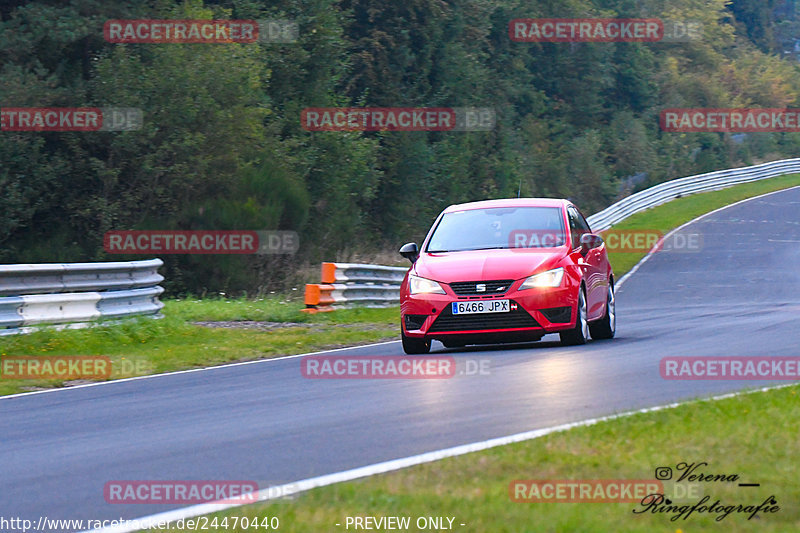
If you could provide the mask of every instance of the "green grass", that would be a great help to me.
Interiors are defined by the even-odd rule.
[[[390,321],[399,322],[398,314],[393,312],[398,308],[366,308],[344,309],[327,313],[309,314],[301,311],[304,306],[301,301],[275,297],[252,300],[244,299],[196,299],[166,300],[163,314],[187,321],[258,321],[290,323],[304,322],[322,324],[381,323],[386,323]]]
[[[290,500],[280,500],[233,509],[213,516],[279,517],[283,533],[302,532],[344,531],[345,518],[349,516],[421,516],[455,516],[455,531],[472,532],[768,532],[800,532],[800,463],[796,460],[800,452],[800,386],[794,386],[714,401],[701,401],[655,412],[644,413],[552,434],[541,438],[443,460],[377,476],[315,489]],[[740,479],[734,483],[702,483],[694,489],[726,505],[757,505],[773,494],[781,510],[748,521],[746,514],[732,514],[718,523],[713,515],[695,513],[686,520],[671,521],[663,514],[633,514],[641,506],[634,503],[515,503],[509,497],[509,484],[515,479],[653,479],[655,468],[685,462],[709,462],[698,471],[708,474],[737,474]],[[761,483],[759,488],[737,487],[738,482]]]
[[[399,334],[398,308],[354,309],[311,315],[300,312],[302,302],[272,298],[256,300],[165,300],[164,318],[159,320],[145,319],[78,330],[59,331],[46,329],[25,335],[0,337],[0,360],[13,356],[45,356],[100,355],[110,357],[113,370],[112,379],[287,355],[332,348],[396,339]],[[35,380],[5,379],[0,374],[0,396],[44,388],[65,386],[85,381]],[[192,324],[201,321],[252,321],[280,323],[269,329],[219,328],[204,327]]]
[[[252,300],[244,299],[230,299],[218,298],[166,300],[166,306],[163,313],[186,321],[237,321],[246,320],[280,322],[305,322],[310,319],[310,315],[301,312],[302,304],[296,301],[275,297]]]
[[[665,233],[703,214],[738,201],[770,192],[800,185],[800,174],[793,174],[734,186],[726,189],[697,194],[673,200],[667,203],[631,216],[614,226],[614,230],[656,230]],[[609,256],[616,279],[620,278],[638,263],[647,254],[641,253],[611,252]]]

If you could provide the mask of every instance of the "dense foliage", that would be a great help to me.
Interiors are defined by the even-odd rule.
[[[171,291],[236,290],[279,286],[300,263],[330,260],[343,250],[380,250],[421,238],[437,212],[450,203],[517,195],[571,197],[590,214],[632,190],[672,178],[799,153],[800,136],[792,134],[661,133],[658,115],[664,107],[800,107],[800,74],[795,57],[783,53],[796,26],[794,2],[755,0],[469,0],[241,0],[176,2],[164,0],[0,0],[0,105],[7,107],[137,106],[145,112],[144,128],[135,132],[49,133],[0,131],[0,262],[59,262],[132,259],[103,252],[102,235],[112,229],[285,229],[301,233],[301,250],[297,256],[164,256]],[[442,107],[491,107],[497,111],[497,126],[490,132],[307,132],[300,127],[300,110],[313,106]],[[138,18],[195,19],[291,19],[300,24],[299,41],[285,44],[110,44],[102,38],[105,20]],[[655,17],[702,22],[702,39],[686,43],[522,43],[509,40],[507,23],[516,17]]]

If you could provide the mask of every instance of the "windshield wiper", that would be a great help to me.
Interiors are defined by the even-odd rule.
[[[452,250],[427,250],[427,253],[447,253],[451,252],[470,251],[490,250],[495,249],[510,249],[505,246],[493,246],[495,247],[475,248],[471,248]]]

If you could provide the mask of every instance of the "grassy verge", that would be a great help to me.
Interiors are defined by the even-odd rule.
[[[631,216],[615,226],[614,230],[656,230],[665,233],[703,214],[738,201],[770,192],[800,185],[800,173],[734,186],[726,189],[697,194],[673,200],[665,204]],[[609,259],[614,269],[616,280],[627,272],[647,254],[641,253],[609,252]]]
[[[300,312],[301,302],[271,298],[258,300],[166,300],[163,312],[166,318],[159,320],[144,319],[121,324],[101,326],[80,330],[43,330],[28,334],[0,338],[0,361],[15,356],[55,356],[92,355],[107,356],[111,359],[112,379],[300,353],[330,348],[396,339],[399,335],[398,308],[341,310],[336,312],[311,315]],[[87,381],[9,379],[10,373],[0,374],[0,395],[78,384]],[[195,323],[225,322],[225,327],[208,327]]]
[[[443,460],[361,480],[314,489],[291,500],[281,500],[239,508],[209,516],[209,521],[229,516],[254,518],[279,517],[281,532],[344,531],[347,516],[411,516],[410,532],[419,530],[414,524],[418,517],[455,517],[453,530],[467,532],[695,532],[707,531],[776,532],[800,531],[800,467],[796,459],[800,451],[800,385],[714,401],[703,401],[660,411],[636,415],[550,435],[538,439]],[[749,513],[733,513],[717,522],[720,514],[696,513],[670,522],[671,513],[632,513],[644,508],[636,503],[515,503],[509,498],[509,484],[516,479],[653,479],[656,467],[670,466],[677,475],[680,462],[708,462],[693,473],[739,475],[736,482],[679,483],[684,489],[691,487],[691,497],[676,499],[674,505],[692,505],[708,494],[708,506],[718,499],[724,505],[758,505],[773,495],[780,510],[748,520]],[[760,487],[739,487],[737,483],[760,483]],[[664,483],[667,497],[676,490],[668,483]]]

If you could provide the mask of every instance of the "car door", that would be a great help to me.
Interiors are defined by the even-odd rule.
[[[592,320],[602,317],[605,311],[607,284],[605,273],[605,245],[589,250],[584,257],[581,253],[580,239],[583,234],[590,233],[590,228],[582,214],[573,206],[568,206],[568,213],[574,260],[579,264],[583,264],[587,303],[587,319]]]

